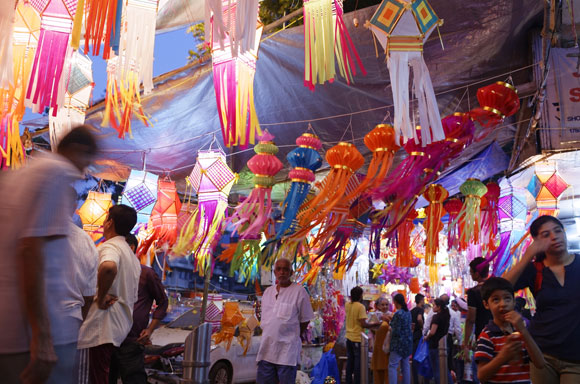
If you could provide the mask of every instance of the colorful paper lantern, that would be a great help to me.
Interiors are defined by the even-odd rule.
[[[305,133],[296,139],[296,143],[298,147],[291,151],[286,157],[288,161],[293,168],[288,175],[291,181],[290,189],[282,205],[283,209],[283,221],[277,228],[276,235],[273,240],[278,240],[289,231],[295,221],[299,208],[307,197],[310,190],[311,184],[315,179],[315,172],[322,164],[322,159],[318,151],[322,147],[321,142],[316,135],[309,133]]]
[[[339,73],[346,80],[347,84],[351,83],[356,72],[355,59],[364,76],[366,71],[351,39],[343,19],[343,0],[305,0],[303,9],[304,13],[305,61],[304,84],[313,91],[316,84],[323,84],[327,81],[333,82],[336,74],[335,57]]]
[[[72,30],[73,20],[77,7],[77,0],[31,0],[30,4],[41,14],[41,24],[40,35],[30,79],[26,95],[26,99],[33,112],[42,113],[46,107],[53,108],[53,115],[63,103],[64,89],[60,84],[65,62],[72,52],[68,44]]]
[[[222,229],[227,212],[229,193],[237,177],[228,166],[223,151],[219,150],[199,150],[195,166],[187,180],[198,194],[198,206],[187,224],[181,231],[178,242],[173,248],[173,254],[182,256],[192,253],[195,263],[195,269],[202,275],[207,272],[211,274],[211,255]]]
[[[371,30],[385,50],[387,57],[393,95],[395,114],[394,126],[399,143],[404,144],[410,139],[414,139],[415,143],[419,143],[418,133],[409,115],[409,66],[413,68],[414,88],[417,95],[420,124],[422,128],[420,132],[422,146],[445,138],[437,103],[428,69],[423,58],[423,45],[436,27],[442,24],[430,4],[425,0],[417,0],[410,2],[395,0],[383,0],[369,22],[364,25]]]
[[[416,277],[412,277],[410,280],[409,287],[409,291],[410,289],[411,293],[416,294],[420,292],[420,286],[419,279]]]
[[[158,195],[158,176],[150,172],[135,170],[132,169],[122,194],[122,204],[124,204],[132,207],[137,211],[138,223],[147,223],[149,219]]]
[[[85,123],[85,119],[86,111],[89,106],[91,96],[94,85],[92,71],[92,62],[90,58],[75,51],[65,65],[63,76],[66,85],[64,100],[59,110],[55,113],[49,113],[49,128],[51,147],[54,152],[56,152],[58,144],[63,137],[74,128]]]
[[[217,334],[212,335],[212,339],[214,340],[215,344],[225,343],[225,348],[228,352],[234,336],[236,326],[241,323],[245,319],[239,309],[239,302],[225,302],[221,321],[221,329]]]
[[[498,214],[500,222],[499,227],[500,237],[499,246],[487,257],[488,263],[493,263],[493,275],[497,276],[501,276],[511,263],[512,257],[510,250],[522,237],[526,233],[525,222],[526,224],[527,206],[525,193],[525,189],[512,186],[508,179],[506,186],[502,186],[501,191],[501,195],[498,202]]]
[[[477,97],[480,107],[470,111],[469,115],[485,128],[489,128],[501,123],[507,117],[511,116],[516,113],[520,106],[519,98],[516,90],[514,86],[505,82],[500,81],[478,89],[477,93]],[[485,134],[490,133],[487,129]]]
[[[311,200],[306,203],[302,210],[297,216],[301,230],[293,236],[298,238],[303,237],[315,226],[322,223],[333,208],[336,205],[344,198],[349,181],[354,174],[364,163],[364,158],[352,143],[340,142],[326,152],[326,159],[331,167],[330,171],[323,181],[324,188],[320,189],[318,194]]]
[[[261,136],[261,132],[254,104],[253,86],[258,50],[263,27],[258,19],[258,0],[241,1],[235,0],[224,0],[221,7],[213,7],[208,9],[209,17],[206,13],[206,29],[211,29],[212,56],[214,87],[224,143],[227,147],[234,146],[246,147],[249,143],[254,145],[256,136]],[[227,20],[227,25],[229,29],[224,32],[219,20]],[[217,12],[223,12],[220,16]]]
[[[170,248],[176,242],[178,234],[177,229],[177,215],[181,208],[181,202],[177,193],[175,182],[167,179],[158,181],[157,196],[157,200],[153,208],[148,225],[153,229],[151,234],[139,245],[138,254],[143,260],[147,252],[164,247]],[[144,260],[146,265],[150,265],[150,260]]]
[[[481,210],[481,244],[483,253],[492,252],[496,249],[496,242],[499,231],[499,223],[498,206],[501,190],[499,185],[495,182],[490,182],[486,184],[487,190],[486,194],[482,197]]]
[[[449,215],[448,222],[447,230],[448,244],[448,251],[452,249],[461,250],[462,248],[459,240],[461,232],[461,225],[460,221],[456,220],[463,207],[463,203],[460,199],[456,198],[452,198],[445,202],[443,206],[445,210]]]
[[[101,126],[106,126],[110,124],[119,134],[119,138],[124,138],[127,133],[131,136],[131,118],[134,116],[148,126],[150,121],[142,106],[140,92],[143,84],[143,95],[149,94],[153,88],[153,58],[158,0],[127,0],[122,8],[123,18],[123,27],[120,32],[120,36],[115,34],[117,49],[117,56],[110,56],[107,67],[107,90],[105,102],[106,107]]]
[[[13,34],[15,9],[17,1],[13,7],[10,3],[5,3],[4,6],[0,7],[0,88],[4,89],[8,89],[13,80],[13,75],[12,40]]]
[[[370,149],[373,155],[365,177],[361,182],[358,188],[349,195],[350,198],[355,197],[368,190],[376,187],[383,182],[392,164],[395,154],[400,148],[397,144],[393,127],[388,124],[377,124],[375,128],[365,135],[364,140],[365,145]]]
[[[414,228],[413,220],[417,219],[417,213],[415,210],[411,210],[401,225],[397,229],[398,242],[396,264],[400,267],[410,267],[411,265],[412,252],[411,251],[411,233]]]
[[[262,231],[266,222],[269,218],[272,210],[271,192],[275,182],[273,177],[283,168],[282,164],[275,155],[278,151],[278,147],[273,142],[274,136],[267,131],[262,135],[258,144],[254,148],[255,154],[247,163],[248,167],[254,174],[254,187],[247,199],[240,203],[232,216],[231,220],[239,235],[242,238],[249,236],[253,238],[259,235]]]
[[[102,235],[102,227],[107,217],[109,209],[113,204],[111,199],[112,193],[93,191],[89,191],[88,196],[86,200],[77,212],[79,215],[85,231],[95,240],[99,239]]]
[[[538,211],[538,215],[548,215],[557,217],[559,213],[558,203],[560,197],[569,185],[559,174],[555,165],[550,162],[536,164],[534,174],[527,188],[535,198]]]
[[[429,204],[425,211],[427,217],[426,218],[424,225],[427,235],[425,242],[425,265],[434,265],[437,252],[439,248],[439,234],[443,229],[442,218],[446,213],[443,207],[443,201],[448,197],[449,193],[445,188],[438,184],[431,184],[427,189],[423,195]]]
[[[13,76],[8,87],[0,87],[0,150],[2,157],[0,164],[2,168],[16,168],[24,164],[26,154],[20,138],[20,132],[19,123],[22,119],[25,112],[25,96],[28,85],[40,33],[40,17],[32,6],[21,2],[16,9],[13,34],[12,59],[11,63]]]
[[[92,45],[92,56],[100,56],[101,43],[104,43],[103,55],[103,59],[108,60],[111,56],[111,49],[119,39],[121,32],[121,20],[124,0],[86,0],[86,13],[85,32],[84,36],[85,42],[84,52],[86,55],[89,51],[89,45]],[[78,19],[75,19],[75,31],[80,34],[80,29]]]
[[[458,223],[461,225],[461,229],[459,239],[462,249],[466,249],[469,244],[479,244],[480,233],[481,229],[481,212],[480,208],[481,204],[481,199],[487,191],[487,187],[480,181],[478,179],[470,178],[463,183],[460,187],[460,191],[465,197],[462,209],[454,220],[452,226]]]
[[[113,57],[107,61],[107,89],[105,99],[105,109],[101,126],[110,126],[118,132],[118,137],[124,139],[127,134],[132,138],[131,123],[132,116],[138,118],[145,126],[149,126],[149,118],[142,106],[140,92],[140,84],[138,71],[134,70],[130,70],[119,77],[118,71],[119,65],[119,57]]]

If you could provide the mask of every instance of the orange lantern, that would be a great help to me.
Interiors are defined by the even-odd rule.
[[[441,219],[446,213],[443,207],[443,201],[448,197],[449,193],[445,188],[438,184],[431,184],[423,195],[428,202],[429,200],[429,205],[426,209],[427,218],[425,224],[427,235],[425,242],[425,265],[431,265],[435,263],[435,257],[439,247],[439,234],[443,228],[443,225]]]
[[[349,195],[350,198],[360,195],[362,191],[375,188],[383,181],[392,164],[394,156],[400,147],[396,142],[394,127],[388,124],[378,124],[375,128],[365,135],[364,140],[365,145],[370,149],[373,154],[365,179],[361,183],[358,188]]]
[[[350,179],[358,169],[364,165],[364,158],[352,143],[340,142],[327,151],[325,157],[331,167],[330,171],[322,183],[326,186],[312,199],[305,203],[304,208],[297,216],[302,230],[297,233],[294,237],[303,237],[313,227],[321,223],[330,212],[334,206],[340,202],[345,196],[346,189]]]
[[[84,204],[79,208],[77,212],[80,216],[83,228],[91,237],[95,241],[101,237],[102,237],[102,227],[107,217],[108,211],[113,204],[111,198],[112,197],[111,193],[93,191],[89,191],[88,196]]]
[[[416,277],[412,277],[409,284],[409,288],[411,292],[411,293],[415,294],[419,293],[420,289],[419,279]]]
[[[398,236],[398,245],[397,252],[396,265],[400,267],[411,267],[411,260],[412,254],[410,241],[411,243],[410,235],[414,228],[413,220],[417,219],[417,214],[416,210],[411,210],[406,217],[402,224],[397,228]]]

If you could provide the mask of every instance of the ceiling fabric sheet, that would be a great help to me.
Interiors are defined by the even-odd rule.
[[[295,147],[295,139],[308,128],[308,120],[325,145],[322,149],[327,150],[342,138],[354,142],[368,161],[371,155],[361,139],[377,124],[382,122],[388,112],[392,115],[392,97],[385,55],[377,41],[378,57],[371,32],[363,27],[364,21],[371,18],[376,6],[345,14],[345,22],[368,74],[355,76],[355,84],[349,86],[339,77],[332,84],[318,85],[313,93],[303,85],[304,45],[303,27],[295,27],[267,37],[261,42],[255,80],[255,104],[262,128],[271,131],[280,150],[279,156],[286,168],[278,174],[278,180],[286,179],[289,168],[284,156]],[[433,33],[425,48],[424,55],[431,74],[442,117],[457,111],[466,111],[477,106],[475,96],[477,88],[496,80],[505,80],[511,72],[516,85],[531,81],[527,36],[529,29],[535,24],[541,23],[542,3],[535,0],[503,0],[472,2],[456,0],[432,0],[432,6],[445,23],[439,30],[446,49],[442,49],[437,32]],[[210,62],[201,65],[185,67],[181,70],[158,78],[153,92],[142,100],[145,111],[151,115],[153,126],[147,127],[137,120],[132,121],[133,138],[119,139],[112,128],[104,127],[100,134],[105,155],[94,173],[106,179],[123,180],[128,176],[130,168],[142,169],[145,160],[147,169],[160,175],[167,174],[174,180],[181,180],[192,171],[198,149],[209,147],[215,132],[218,142],[222,143]],[[516,126],[506,124],[481,142],[473,145],[450,168],[456,168],[496,139],[502,147],[512,141]],[[230,166],[238,173],[254,153],[251,147],[246,149],[226,149]],[[101,102],[88,111],[87,122],[99,127],[102,120],[104,107]],[[360,22],[358,29],[353,26],[352,17],[357,17]],[[393,167],[405,156],[401,150]],[[497,75],[502,75],[486,82],[476,83]],[[345,131],[351,122],[353,131]]]

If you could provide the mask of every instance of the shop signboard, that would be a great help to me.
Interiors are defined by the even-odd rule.
[[[556,150],[580,148],[580,58],[577,49],[552,48],[549,61],[550,68],[546,85],[546,94],[542,124],[540,128],[540,137],[542,150]]]

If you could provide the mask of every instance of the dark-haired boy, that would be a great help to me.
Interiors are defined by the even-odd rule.
[[[514,311],[514,290],[510,282],[502,278],[496,277],[491,277],[482,285],[482,295],[484,306],[491,311],[493,318],[483,330],[479,337],[475,357],[478,367],[478,379],[483,382],[490,383],[530,383],[530,360],[538,368],[543,368],[545,361],[539,348],[532,338],[525,325],[520,314]]]

